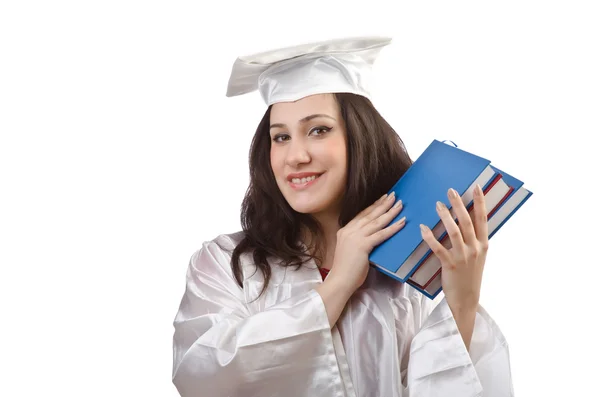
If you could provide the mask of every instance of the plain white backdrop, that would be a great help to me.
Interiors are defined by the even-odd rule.
[[[534,195],[493,239],[484,277],[481,302],[499,324],[510,344],[515,390],[518,396],[598,395],[595,360],[600,352],[596,324],[598,269],[598,199],[593,193],[600,127],[600,14],[595,1],[422,1],[258,1],[222,2],[113,1],[5,1],[0,7],[0,396],[178,396],[171,382],[173,320],[183,293],[188,259],[204,240],[239,230],[239,209],[248,181],[248,145],[265,108],[258,94],[226,99],[224,90],[236,56],[314,40],[363,35],[384,35],[394,37],[375,64],[375,104],[404,140],[413,159],[434,139],[449,139],[524,180]]]

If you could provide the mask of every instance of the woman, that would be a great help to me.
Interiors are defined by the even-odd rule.
[[[242,207],[243,232],[219,236],[203,245],[191,258],[187,276],[187,287],[175,320],[173,382],[182,396],[496,396],[513,395],[507,344],[502,333],[478,302],[487,246],[487,226],[481,189],[477,189],[472,222],[461,200],[450,191],[448,195],[459,219],[460,228],[452,219],[446,207],[437,210],[451,237],[452,249],[443,248],[426,228],[422,236],[442,262],[444,298],[436,305],[406,284],[395,281],[369,266],[368,255],[374,247],[404,227],[401,197],[383,196],[412,164],[400,139],[371,103],[366,79],[377,54],[390,40],[375,38],[353,38],[287,48],[238,59],[233,69],[228,95],[238,95],[258,89],[269,107],[256,131],[250,153],[251,182]]]

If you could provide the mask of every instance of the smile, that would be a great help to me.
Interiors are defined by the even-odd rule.
[[[317,177],[317,175],[313,175],[313,176],[306,178],[293,178],[292,181],[295,184],[301,184],[315,180]]]
[[[294,189],[303,189],[308,187],[312,185],[319,179],[321,175],[312,175],[312,176],[300,178],[293,178],[289,181],[288,182],[290,186]]]

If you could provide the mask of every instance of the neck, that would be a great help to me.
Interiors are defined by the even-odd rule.
[[[322,228],[324,241],[321,241],[322,255],[323,260],[321,267],[328,269],[330,269],[333,264],[335,249],[337,241],[337,233],[340,228],[338,223],[339,213],[333,213],[330,212],[326,213],[313,214],[314,219],[315,218]]]

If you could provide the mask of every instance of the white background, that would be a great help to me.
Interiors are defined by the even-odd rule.
[[[595,303],[600,263],[594,229],[598,222],[598,201],[593,192],[600,125],[600,14],[593,1],[426,1],[416,2],[262,1],[228,2],[122,1],[5,1],[0,7],[0,364],[0,396],[177,396],[171,381],[172,323],[184,290],[184,279],[189,257],[206,239],[239,230],[239,208],[248,180],[247,157],[250,140],[265,108],[258,94],[229,99],[224,96],[231,66],[238,55],[310,41],[357,35],[388,35],[395,39],[376,62],[375,104],[404,140],[413,159],[434,139],[451,139],[462,148],[480,154],[526,182],[535,195],[492,240],[482,293],[482,304],[496,320],[509,340],[515,389],[518,396],[598,395],[595,358],[600,354]]]

